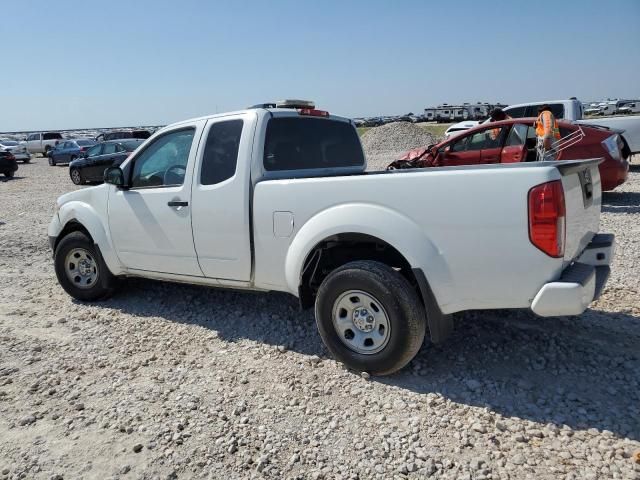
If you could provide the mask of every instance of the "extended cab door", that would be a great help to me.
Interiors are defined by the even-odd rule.
[[[112,240],[120,260],[127,269],[193,276],[202,276],[196,257],[191,227],[191,191],[192,173],[198,144],[205,121],[195,121],[191,123],[185,123],[165,131],[155,138],[134,156],[123,164],[125,182],[131,188],[121,189],[110,185],[108,209],[109,225]]]
[[[200,267],[206,277],[246,282],[250,280],[252,260],[250,237],[250,169],[256,118],[253,114],[240,114],[211,119],[207,121],[197,158],[192,189],[192,221],[194,242]]]

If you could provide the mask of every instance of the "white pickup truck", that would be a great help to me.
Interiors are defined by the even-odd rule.
[[[57,132],[41,132],[37,133],[31,133],[23,140],[27,150],[31,154],[35,154],[39,153],[44,156],[48,156],[50,150],[52,150],[63,138],[61,134]]]
[[[584,120],[583,115],[583,107],[581,102],[575,98],[565,100],[554,100],[533,102],[511,105],[503,110],[513,118],[537,117],[538,113],[537,110],[540,105],[547,104],[551,107],[552,112],[557,119],[564,119],[592,126],[598,126],[606,128],[620,134],[624,144],[623,148],[629,151],[623,152],[623,156],[640,153],[640,115],[632,115],[589,118]],[[615,104],[613,108],[606,111],[610,113],[615,113]],[[602,107],[598,107],[598,112],[603,112]]]
[[[365,172],[365,158],[353,122],[305,104],[288,102],[282,107],[269,103],[241,111],[187,120],[161,129],[134,151],[122,165],[105,170],[105,184],[68,193],[59,198],[48,231],[58,282],[74,298],[88,302],[112,296],[120,277],[132,276],[220,287],[287,292],[299,298],[302,308],[314,307],[319,335],[335,357],[354,369],[385,375],[404,367],[421,348],[426,331],[435,343],[444,340],[453,327],[451,313],[474,309],[530,309],[540,316],[579,315],[598,296],[607,279],[614,248],[613,234],[598,234],[601,199],[598,160],[449,167],[389,172]]]

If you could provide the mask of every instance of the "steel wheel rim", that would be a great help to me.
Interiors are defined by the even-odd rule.
[[[358,290],[349,290],[340,295],[334,303],[332,311],[332,318],[334,329],[343,344],[356,353],[367,355],[376,354],[385,348],[390,338],[391,328],[388,315],[382,304],[372,295],[366,292]]]
[[[74,248],[68,252],[65,258],[65,262],[64,266],[67,277],[71,282],[75,286],[82,289],[87,289],[92,287],[96,284],[99,275],[97,263],[94,255],[86,249],[80,248]]]
[[[76,184],[80,184],[80,175],[78,170],[72,170],[71,174],[73,182]]]

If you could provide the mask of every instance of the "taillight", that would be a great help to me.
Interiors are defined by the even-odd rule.
[[[330,112],[326,111],[308,108],[302,108],[304,109],[299,109],[298,112],[301,115],[316,116],[323,117],[328,117]]]
[[[80,150],[80,152],[84,152],[86,149],[86,147],[81,147]]]
[[[556,180],[533,187],[529,192],[528,197],[529,221],[529,238],[534,245],[549,256],[558,258],[564,256],[564,248],[566,228],[566,214],[564,194],[561,180]]]

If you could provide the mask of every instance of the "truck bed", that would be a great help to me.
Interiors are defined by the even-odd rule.
[[[254,188],[253,215],[255,258],[255,286],[269,289],[282,289],[283,284],[294,294],[297,287],[295,257],[304,257],[303,247],[345,231],[375,236],[405,252],[410,263],[423,269],[433,288],[443,313],[482,308],[527,308],[542,284],[560,275],[562,271],[584,248],[598,230],[600,205],[600,190],[597,160],[587,161],[543,162],[528,164],[463,166],[386,172],[369,172],[356,175],[258,181]],[[567,232],[565,257],[560,259],[549,257],[533,246],[528,237],[527,194],[533,186],[562,178],[567,206]],[[582,188],[576,170],[590,169],[593,183],[593,197],[588,207],[584,207]],[[275,220],[284,217],[291,221],[291,231],[279,232]]]

